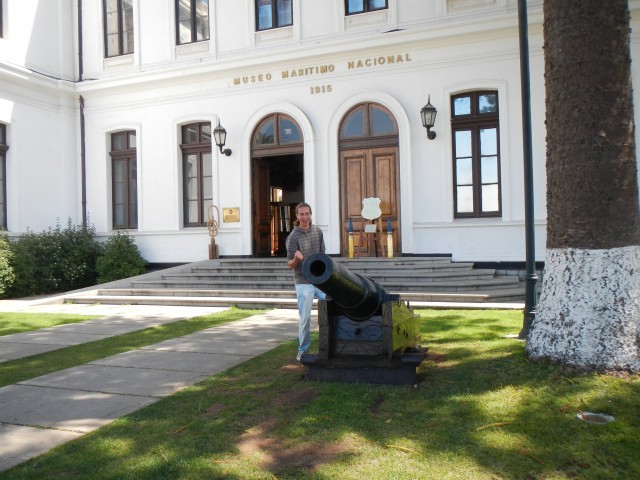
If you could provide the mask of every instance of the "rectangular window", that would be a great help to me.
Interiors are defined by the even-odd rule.
[[[209,0],[176,0],[175,4],[176,12],[176,43],[179,45],[208,40],[210,38],[209,19]]]
[[[288,26],[293,25],[293,19],[292,0],[256,0],[256,29],[259,31]]]
[[[456,218],[501,216],[501,210],[498,96],[497,92],[472,92],[453,96],[451,100],[452,118],[454,192],[454,212]]]
[[[0,204],[0,228],[5,230],[9,227],[7,225],[6,188],[7,183],[6,178],[6,153],[9,148],[7,144],[6,125],[0,124]]]
[[[386,9],[388,8],[388,0],[345,0],[345,7],[346,15],[351,15]]]
[[[103,0],[105,55],[107,57],[114,57],[133,53],[134,49],[133,5],[133,0]]]
[[[136,229],[138,225],[137,178],[136,131],[123,131],[111,135],[112,183],[112,203],[113,229]]]
[[[209,207],[213,204],[212,152],[211,133],[211,123],[194,123],[182,126],[182,144],[180,145],[182,153],[183,187],[183,204],[184,226],[206,226]]]

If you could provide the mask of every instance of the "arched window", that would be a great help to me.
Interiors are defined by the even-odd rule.
[[[303,136],[299,126],[292,118],[285,114],[277,113],[267,117],[260,122],[254,133],[252,140],[252,150],[255,155],[265,156],[266,155],[278,155],[284,152],[289,153],[303,153]]]
[[[340,148],[356,148],[398,144],[398,127],[393,115],[385,108],[379,104],[371,103],[363,103],[354,107],[345,117],[340,128]]]

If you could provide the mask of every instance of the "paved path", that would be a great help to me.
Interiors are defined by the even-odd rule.
[[[84,343],[90,342],[137,331],[159,325],[171,323],[193,317],[224,310],[224,307],[196,307],[99,305],[53,304],[55,305],[26,305],[15,312],[28,313],[67,313],[81,315],[100,315],[97,319],[45,328],[11,335],[0,336],[0,363]]]
[[[286,309],[272,311],[123,353],[0,388],[0,472],[41,454],[59,445],[79,437],[116,419],[146,406],[208,377],[270,350],[283,342],[297,338],[297,310]],[[94,340],[223,310],[219,307],[180,307],[77,305],[38,305],[0,302],[0,311],[59,312],[104,316],[99,319],[0,337],[0,361],[6,361]]]

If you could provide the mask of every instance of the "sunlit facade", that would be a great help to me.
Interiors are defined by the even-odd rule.
[[[0,52],[0,135],[4,227],[12,235],[86,219],[102,239],[122,228],[134,237],[144,257],[152,263],[180,263],[207,259],[212,215],[218,225],[216,240],[221,256],[279,256],[292,219],[291,206],[303,200],[312,204],[315,222],[324,231],[328,254],[346,255],[350,225],[357,237],[362,225],[362,200],[367,197],[381,198],[381,229],[392,234],[395,255],[450,254],[455,261],[524,263],[525,255],[521,90],[517,0],[322,0],[208,0],[2,0]],[[542,1],[528,1],[534,179],[536,258],[545,260],[545,149],[542,26]],[[421,123],[420,109],[429,101],[437,110],[433,140]],[[226,145],[219,149],[212,136],[218,124],[226,129]],[[638,23],[639,1],[630,1],[633,27]],[[632,36],[632,55],[638,51],[638,36]]]

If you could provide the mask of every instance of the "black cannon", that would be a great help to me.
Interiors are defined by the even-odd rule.
[[[301,362],[310,368],[306,377],[313,380],[333,381],[354,383],[359,382],[385,384],[416,384],[416,367],[425,359],[426,349],[420,346],[420,320],[398,295],[390,294],[375,280],[349,271],[325,254],[317,253],[308,257],[303,264],[303,274],[308,281],[327,294],[328,298],[318,303],[319,341],[318,355],[304,355]]]

